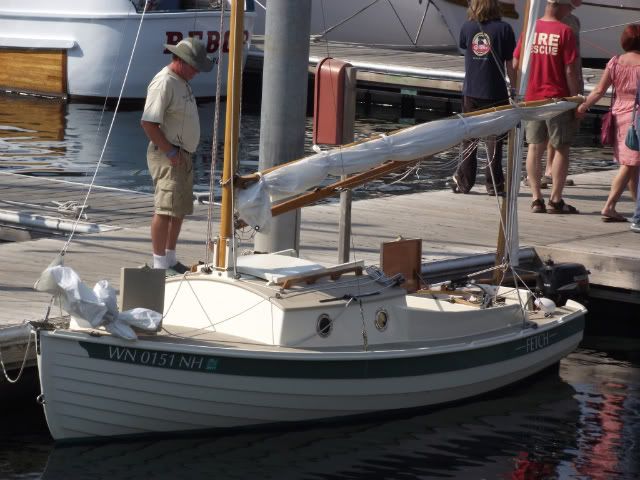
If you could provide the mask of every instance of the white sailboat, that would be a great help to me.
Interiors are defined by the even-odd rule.
[[[73,319],[69,329],[38,330],[38,361],[44,410],[53,439],[61,441],[315,421],[435,405],[472,397],[517,382],[556,363],[577,347],[583,335],[585,307],[573,301],[557,307],[535,298],[528,289],[467,284],[453,290],[421,290],[411,293],[399,286],[399,279],[356,263],[329,268],[283,253],[236,257],[232,202],[246,224],[267,228],[273,210],[271,202],[317,184],[325,175],[361,172],[387,161],[414,161],[469,137],[479,137],[510,129],[523,118],[547,118],[574,106],[571,102],[561,101],[543,105],[522,105],[485,114],[423,124],[368,142],[305,159],[260,175],[258,181],[232,191],[234,148],[225,149],[222,220],[213,260],[200,266],[193,272],[166,280],[162,332],[139,335],[135,341],[125,340],[102,329],[83,328],[80,320]],[[240,72],[242,32],[241,1],[234,0],[229,87],[226,146],[237,144]],[[95,319],[97,303],[89,303]],[[43,278],[52,278],[49,268]]]
[[[337,0],[313,0],[311,15],[311,37],[314,42],[333,41],[386,48],[420,50],[455,50],[457,42],[453,39],[458,35],[453,35],[437,9],[429,0],[351,0],[347,1]],[[256,0],[254,34],[265,35],[265,18],[269,0]]]

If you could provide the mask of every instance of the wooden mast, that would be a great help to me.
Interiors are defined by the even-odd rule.
[[[242,68],[244,0],[230,0],[231,8],[229,43],[229,63],[228,67],[226,121],[222,182],[222,202],[220,228],[217,246],[216,268],[224,270],[229,269],[228,260],[229,256],[227,252],[229,243],[233,241],[233,190],[232,179],[234,178],[238,157],[240,117],[241,79]]]

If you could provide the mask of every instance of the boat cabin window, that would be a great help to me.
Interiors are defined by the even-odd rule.
[[[146,3],[148,3],[147,12],[175,11],[190,10],[220,10],[220,4],[222,0],[147,0],[131,0],[135,7],[138,13],[142,13]]]

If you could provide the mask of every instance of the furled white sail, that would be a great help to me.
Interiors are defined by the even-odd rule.
[[[105,279],[97,282],[93,289],[84,284],[76,272],[72,269],[63,265],[63,256],[59,254],[44,271],[34,285],[35,290],[52,294],[60,303],[61,308],[71,315],[73,324],[82,328],[97,328],[102,327],[114,336],[128,340],[134,340],[138,338],[132,327],[152,332],[157,331],[162,319],[162,314],[146,308],[135,308],[119,313],[116,297],[116,292]]]
[[[417,125],[355,145],[330,150],[313,155],[261,175],[259,181],[246,188],[236,190],[236,208],[241,219],[264,232],[269,230],[272,203],[319,186],[329,175],[337,177],[366,171],[388,161],[410,161],[431,156],[450,148],[467,139],[480,138],[503,133],[513,128],[522,120],[546,120],[577,106],[571,101],[559,101],[540,106],[515,106],[511,108],[468,117],[459,116]]]

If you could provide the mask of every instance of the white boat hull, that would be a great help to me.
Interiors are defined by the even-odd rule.
[[[52,3],[35,0],[5,0],[0,8],[0,59],[10,63],[17,58],[24,64],[24,76],[37,76],[39,58],[35,54],[54,51],[62,53],[61,60],[52,66],[62,78],[61,86],[50,90],[38,91],[38,85],[34,88],[23,88],[19,78],[0,81],[0,87],[6,90],[23,91],[86,98],[119,97],[124,82],[122,97],[128,99],[145,99],[147,85],[156,73],[171,61],[171,54],[163,48],[165,43],[175,43],[193,33],[205,42],[208,54],[218,63],[218,56],[221,49],[221,84],[225,94],[228,47],[225,42],[229,28],[229,13],[225,12],[223,30],[220,34],[220,12],[215,10],[149,12],[145,14],[135,51],[134,45],[142,14],[138,13],[131,2],[120,0],[105,2],[94,0],[80,2],[62,1]],[[190,82],[197,97],[214,97],[216,90],[217,66],[211,72],[198,75]],[[245,60],[250,45],[255,14],[248,11],[245,16]],[[134,54],[128,74],[127,69],[132,50]],[[40,84],[45,87],[48,79],[45,74]],[[33,64],[29,66],[29,54],[33,54]]]
[[[636,0],[587,0],[573,12],[580,20],[581,24],[580,42],[581,46],[581,56],[585,59],[592,59],[607,60],[617,54],[622,53],[620,42],[620,36],[625,26],[631,23],[636,23],[640,21],[640,6]],[[457,38],[464,22],[467,20],[467,7],[458,0],[431,0],[438,8],[450,29]],[[510,24],[514,30],[516,38],[520,35],[523,25],[526,0],[505,0],[505,3],[515,4],[515,10],[517,17],[504,16],[503,20]]]
[[[426,1],[412,0],[386,0],[375,3],[370,0],[312,0],[310,32],[313,37],[319,40],[335,41],[384,47],[406,49],[422,49],[455,48],[456,42],[437,9]],[[256,18],[254,31],[256,35],[263,35],[265,31],[265,9],[260,4],[268,6],[268,1],[258,0],[256,4]]]
[[[335,352],[302,350],[288,353],[276,349],[256,350],[159,342],[157,338],[130,343],[107,335],[99,337],[80,332],[66,331],[40,331],[40,353],[38,360],[46,418],[55,440],[75,440],[100,437],[243,427],[277,423],[300,422],[435,405],[472,397],[521,380],[557,362],[576,347],[582,338],[584,309],[578,309],[561,322],[552,322],[546,327],[517,330],[490,340],[478,340],[442,348],[415,347],[402,350],[384,349]]]

